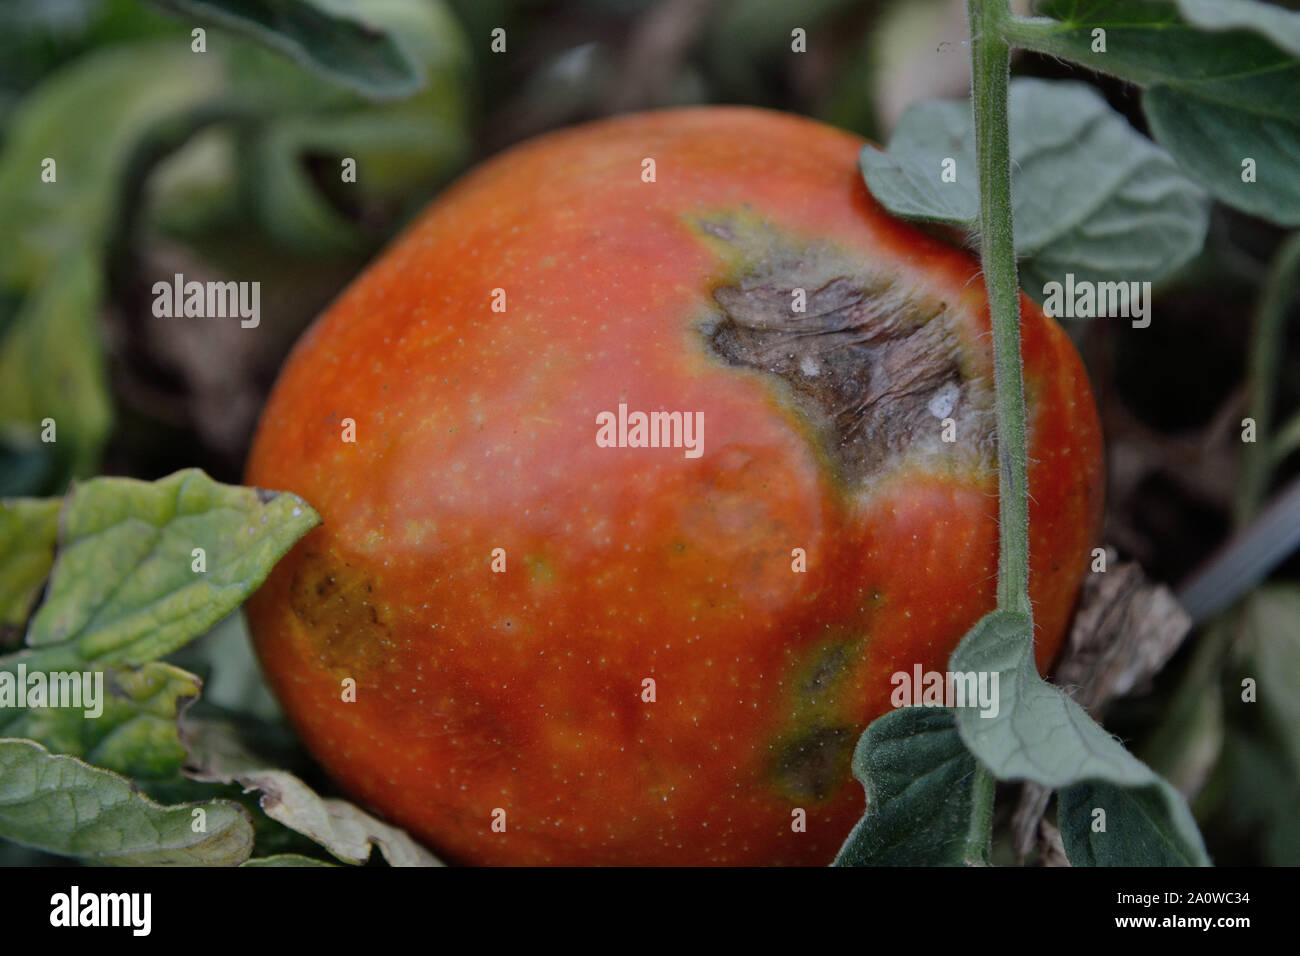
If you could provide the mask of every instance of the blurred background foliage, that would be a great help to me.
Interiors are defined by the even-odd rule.
[[[965,96],[970,86],[964,3],[959,0],[325,0],[243,5],[312,13],[274,34],[218,15],[241,5],[202,0],[5,0],[0,15],[0,496],[60,494],[72,479],[102,473],[154,478],[197,464],[218,480],[238,483],[254,422],[286,352],[311,319],[432,196],[474,162],[549,129],[623,111],[695,103],[744,103],[802,113],[884,142],[907,104],[926,98]],[[1117,322],[1068,323],[1091,372],[1107,435],[1109,482],[1105,539],[1158,580],[1177,584],[1230,535],[1241,468],[1240,424],[1249,394],[1250,316],[1283,230],[1218,205],[1203,255],[1157,289],[1156,322],[1142,331]],[[1293,557],[1242,607],[1196,633],[1150,691],[1115,708],[1108,724],[1191,796],[1212,854],[1220,863],[1300,863],[1300,561]],[[227,319],[179,322],[151,315],[151,284],[180,271],[188,279],[259,280],[262,322],[255,332]],[[1300,407],[1300,336],[1275,343],[1281,373],[1275,420],[1285,423]],[[1131,86],[1084,75],[1140,131],[1146,128]],[[1080,78],[1081,72],[1045,57],[1019,57],[1017,74]],[[1243,673],[1277,688],[1268,706],[1236,707]],[[333,58],[339,41],[363,53],[369,69],[351,75]],[[1277,462],[1272,488],[1294,480],[1300,466],[1294,443]],[[367,25],[341,40],[312,17],[343,17]],[[253,674],[251,692],[272,712],[245,652],[231,668]],[[791,29],[807,30],[807,54],[790,55]],[[357,160],[357,183],[339,182],[344,157]],[[58,443],[40,441],[45,418],[57,420]],[[206,53],[191,50],[194,27],[206,28]],[[46,156],[57,160],[57,181],[40,178]],[[506,30],[506,53],[490,49],[496,28]],[[242,681],[232,670],[215,689]]]

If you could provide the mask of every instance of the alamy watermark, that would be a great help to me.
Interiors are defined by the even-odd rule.
[[[610,411],[602,411],[596,415],[596,443],[598,447],[637,448],[683,448],[685,458],[699,458],[703,452],[704,413],[700,411],[692,412],[628,412],[628,405],[620,403],[617,414]]]
[[[154,296],[153,315],[160,318],[187,317],[216,318],[240,317],[242,328],[256,328],[260,322],[260,282],[185,281],[183,274],[176,273],[170,283],[163,279],[153,284],[152,291]]]
[[[1132,319],[1132,328],[1147,328],[1151,322],[1151,282],[1125,281],[1096,282],[1088,280],[1076,280],[1073,273],[1067,273],[1064,283],[1054,281],[1044,284],[1042,309],[1051,318],[1079,318],[1120,317]]]
[[[150,936],[152,895],[148,892],[115,893],[103,892],[81,892],[79,885],[72,885],[68,893],[56,893],[51,898],[50,926],[58,928],[97,927],[118,927],[131,929],[135,937]]]
[[[0,710],[11,709],[61,708],[82,709],[84,717],[94,720],[102,715],[104,704],[104,671],[69,672],[28,670],[25,664],[19,662],[14,671],[0,671]]]
[[[995,718],[999,711],[999,673],[995,671],[963,672],[923,671],[920,664],[915,664],[912,672],[898,671],[891,676],[891,684],[895,686],[890,699],[893,707],[918,707],[979,708],[981,717]]]

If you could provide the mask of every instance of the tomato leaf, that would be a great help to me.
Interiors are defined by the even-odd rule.
[[[1009,100],[1015,240],[1023,287],[1041,301],[1046,283],[1064,280],[1067,271],[1086,281],[1157,281],[1198,254],[1208,229],[1208,199],[1201,189],[1180,173],[1170,157],[1135,130],[1090,87],[1079,83],[1020,78],[1011,82]],[[870,192],[895,215],[977,229],[978,185],[969,102],[922,102],[905,113],[885,152],[868,145],[861,153],[860,164]],[[956,182],[943,182],[944,160],[954,160]]]
[[[321,798],[300,779],[291,773],[266,767],[253,755],[247,753],[232,726],[214,721],[186,722],[185,731],[186,743],[191,755],[190,777],[201,782],[238,783],[246,790],[262,791],[261,808],[273,819],[313,840],[341,860],[358,865],[366,863],[376,845],[392,866],[441,866],[440,862],[403,832],[378,820],[344,800]]]
[[[891,212],[902,217],[955,225],[973,232],[978,228],[978,195],[977,172],[974,163],[973,121],[969,102],[962,101],[930,101],[918,102],[907,109],[892,134],[887,149],[881,150],[869,144],[860,151],[859,166],[871,194]],[[942,181],[942,163],[948,159],[956,160],[955,181]]]
[[[415,92],[425,84],[425,76],[418,63],[410,57],[393,31],[372,20],[361,5],[345,8],[316,0],[153,0],[154,4],[185,19],[189,23],[215,25],[235,31],[285,55],[319,75],[375,100],[401,98]]]
[[[1100,784],[1127,791],[1122,802],[1104,787],[1075,791],[1067,806],[1081,811],[1089,800],[1108,799],[1126,834],[1147,826],[1146,836],[1133,847],[1143,863],[1172,865],[1209,864],[1202,840],[1184,798],[1090,718],[1086,712],[1058,688],[1041,680],[1035,667],[1030,619],[1025,614],[995,610],[980,620],[963,639],[950,658],[949,669],[955,673],[984,673],[997,676],[998,706],[993,713],[971,707],[956,708],[956,726],[965,745],[999,780],[1028,780],[1062,792],[1063,802],[1074,786]],[[1093,857],[1111,862],[1120,859],[1126,845],[1117,841],[1078,858],[1069,854],[1070,846],[1082,849],[1078,827],[1086,822],[1076,815],[1061,823],[1073,829],[1066,850],[1075,865],[1087,865]]]
[[[383,221],[427,197],[430,185],[459,167],[470,152],[471,142],[465,126],[470,53],[459,23],[443,3],[433,1],[416,5],[375,5],[365,13],[399,42],[428,79],[418,93],[400,101],[377,106],[345,89],[321,82],[291,63],[251,43],[230,44],[231,96],[264,112],[269,120],[247,135],[238,163],[241,185],[262,228],[280,243],[306,252],[358,250],[380,237],[362,228],[358,220],[374,221],[380,209]],[[340,164],[344,157],[356,161],[356,181],[340,182]],[[323,162],[332,167],[328,176],[317,175]]]
[[[1058,822],[1066,855],[1072,866],[1202,866],[1208,863],[1199,841],[1190,842],[1184,829],[1186,823],[1170,812],[1170,801],[1182,799],[1164,780],[1147,787],[1124,787],[1102,781],[1093,780],[1066,787],[1058,794]]]
[[[44,435],[47,430],[63,476],[85,476],[93,473],[112,422],[111,402],[95,318],[102,284],[99,263],[87,248],[79,248],[52,265],[27,298],[0,345],[0,421],[24,423]]]
[[[53,752],[78,756],[97,766],[141,780],[174,779],[186,756],[177,734],[176,719],[185,704],[198,696],[200,684],[196,676],[165,662],[150,662],[137,669],[118,665],[99,666],[80,659],[68,649],[58,648],[56,653],[26,651],[0,658],[0,671],[16,681],[35,673],[80,673],[82,699],[78,706],[6,707],[0,710],[0,736],[37,740]]]
[[[85,658],[102,662],[145,663],[171,652],[208,629],[249,596],[293,543],[320,521],[315,512],[296,495],[218,484],[196,469],[188,469],[153,483],[117,478],[99,478],[74,486],[60,515],[60,542],[45,602],[33,619],[27,643],[32,647],[71,642]]]
[[[103,283],[101,253],[116,214],[121,177],[137,141],[155,123],[201,102],[219,82],[220,72],[215,60],[197,58],[171,39],[126,43],[85,57],[50,77],[16,109],[5,130],[5,147],[0,156],[0,220],[6,227],[5,253],[0,258],[0,295],[20,301],[0,338],[0,424],[21,425],[40,435],[44,419],[54,419],[57,439],[44,447],[56,453],[49,460],[29,459],[18,464],[38,470],[28,491],[64,490],[68,477],[92,474],[111,423],[111,409],[96,319]]]
[[[1300,14],[1249,0],[1043,0],[1036,10],[1052,20],[1013,21],[1009,33],[1014,44],[1074,61],[1147,87],[1142,103],[1154,136],[1188,173],[1222,202],[1283,225],[1300,225],[1300,184],[1293,172],[1300,154],[1300,118],[1294,106],[1300,91]],[[1253,180],[1243,179],[1243,161],[1254,161]],[[1099,29],[1105,30],[1105,50],[1100,49],[1093,34]]]
[[[0,156],[0,220],[6,227],[5,254],[0,257],[0,280],[10,287],[32,289],[54,264],[80,248],[99,249],[116,215],[120,178],[137,141],[157,122],[187,110],[208,99],[221,85],[221,64],[216,58],[192,55],[184,43],[171,39],[139,41],[113,46],[80,59],[51,77],[22,102],[6,127],[4,149]],[[55,182],[42,181],[43,159],[55,159]]]
[[[306,156],[348,156],[366,173],[364,199],[373,205],[400,202],[411,191],[426,186],[431,178],[456,168],[468,153],[469,142],[452,111],[435,109],[422,100],[389,106],[381,110],[354,111],[335,115],[306,115],[284,118],[266,128],[247,157],[247,178],[260,220],[267,232],[285,245],[305,250],[350,250],[361,246],[355,225],[329,202],[307,170]]]
[[[251,858],[240,865],[244,867],[330,867],[336,865],[325,861],[297,854],[279,854],[270,856]]]
[[[55,454],[56,445],[40,441],[41,427],[33,424],[9,422],[0,424],[0,497],[39,496],[57,491],[62,477],[56,474],[60,465]]]
[[[53,562],[59,504],[58,499],[13,499],[0,501],[0,628],[22,628],[45,582]]]
[[[941,865],[964,865],[979,861],[966,860],[965,852],[973,811],[972,785],[977,764],[957,734],[952,709],[912,707],[894,710],[873,721],[858,741],[852,761],[853,773],[866,790],[867,810],[847,839],[832,866]]]
[[[91,766],[75,757],[52,754],[32,740],[0,740],[0,836],[22,845],[99,864],[136,865],[237,865],[250,857],[255,836],[247,811],[228,800],[166,806],[154,802],[117,774]]]
[[[1215,706],[1221,726],[1218,745],[1206,758],[1218,761],[1211,772],[1207,766],[1199,777],[1209,779],[1198,800],[1198,809],[1214,820],[1220,840],[1251,847],[1267,865],[1300,866],[1300,819],[1295,812],[1300,803],[1300,710],[1294,689],[1300,685],[1300,586],[1278,582],[1259,587],[1243,600],[1237,612],[1220,616],[1198,646],[1174,702],[1188,710],[1205,701]],[[1151,741],[1166,745],[1154,755],[1167,758],[1169,727],[1161,727]],[[1194,743],[1183,745],[1185,750],[1196,749]]]
[[[1247,0],[1038,0],[1034,12],[1053,21],[1013,21],[1008,32],[1016,44],[1080,62],[1093,69],[1146,85],[1163,83],[1201,88],[1212,98],[1252,111],[1260,105],[1251,99],[1263,93],[1273,102],[1295,82],[1296,57],[1300,57],[1300,15],[1273,5]],[[1100,49],[1093,31],[1104,29],[1104,49]]]
[[[236,611],[225,618],[205,634],[168,658],[171,662],[198,674],[203,680],[203,699],[206,704],[231,712],[273,723],[283,721],[284,715],[278,701],[268,686],[252,646],[252,641],[242,611]]]
[[[1285,748],[1292,773],[1300,779],[1300,703],[1295,689],[1300,688],[1300,586],[1269,585],[1254,592],[1244,604],[1244,632],[1242,644],[1246,659],[1237,669],[1242,679],[1254,678],[1257,689],[1257,703],[1240,705],[1258,707],[1265,721]],[[1242,687],[1238,684],[1230,689],[1234,700],[1241,701]]]
[[[159,659],[207,630],[255,590],[278,559],[319,520],[312,508],[293,495],[218,484],[199,471],[190,469],[153,483],[102,477],[73,487],[58,513],[58,550],[51,567],[45,602],[32,619],[26,648],[0,659],[0,677],[25,694],[30,674],[80,674],[81,706],[17,706],[0,709],[0,734],[33,739],[58,752],[74,754],[142,780],[175,777],[186,754],[177,734],[176,719],[185,702],[199,695],[199,681],[194,675]],[[44,566],[38,562],[24,574],[27,590]],[[23,510],[44,509],[47,523],[49,502],[26,502]],[[203,549],[203,570],[199,571],[195,548]],[[38,533],[32,547],[50,546]],[[84,699],[88,688],[96,688],[94,702]],[[23,569],[21,552],[13,567]]]

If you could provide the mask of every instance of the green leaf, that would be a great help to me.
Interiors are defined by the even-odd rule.
[[[8,333],[0,342],[0,421],[25,423],[44,431],[46,420],[53,419],[55,441],[51,444],[63,466],[59,471],[67,477],[93,474],[113,419],[106,372],[99,344],[96,317],[102,282],[98,260],[88,248],[83,247],[53,264],[25,301]]]
[[[429,79],[418,95],[380,107],[313,80],[300,70],[258,48],[244,45],[231,48],[233,96],[263,106],[272,118],[250,134],[240,156],[241,180],[262,228],[282,244],[306,252],[355,250],[382,237],[362,234],[362,223],[395,220],[428,197],[431,187],[462,165],[473,146],[465,127],[470,55],[460,25],[441,2],[412,4],[385,2],[368,5],[366,15],[392,33]],[[342,182],[340,162],[345,157],[356,161],[356,182]]]
[[[1208,227],[1208,204],[1206,195],[1180,172],[1168,155],[1138,133],[1087,84],[1020,78],[1011,82],[1009,98],[1015,240],[1023,287],[1041,301],[1045,285],[1073,273],[1077,281],[1156,281],[1193,259],[1203,244]],[[975,229],[978,216],[978,192],[970,104],[963,102],[923,102],[905,113],[885,153],[870,146],[863,148],[859,163],[873,196],[898,215]],[[957,182],[941,182],[941,163],[948,157],[956,161]]]
[[[331,867],[336,865],[325,861],[297,854],[280,854],[271,856],[251,858],[240,865],[244,867]]]
[[[1059,791],[1080,784],[1104,783],[1127,790],[1150,791],[1150,798],[1129,794],[1132,806],[1116,807],[1127,828],[1140,826],[1140,815],[1128,811],[1136,809],[1149,813],[1158,806],[1160,822],[1151,839],[1163,844],[1164,859],[1174,866],[1186,859],[1209,865],[1200,834],[1182,796],[1128,751],[1061,690],[1043,681],[1037,673],[1033,655],[1032,627],[1026,614],[996,610],[980,620],[963,639],[950,658],[949,669],[955,673],[997,675],[998,706],[993,714],[971,707],[957,708],[956,726],[967,748],[1001,780],[1028,780]],[[1076,827],[1085,820],[1072,819],[1068,825]]]
[[[1242,644],[1246,659],[1245,666],[1233,670],[1240,671],[1238,682],[1228,690],[1240,702],[1242,691],[1239,678],[1254,677],[1257,687],[1257,703],[1251,704],[1241,703],[1242,707],[1257,707],[1284,747],[1293,773],[1300,779],[1300,701],[1296,692],[1300,685],[1300,587],[1292,585],[1270,585],[1258,589],[1245,601]]]
[[[1164,781],[1148,787],[1127,788],[1100,781],[1090,781],[1064,788],[1058,796],[1058,822],[1066,855],[1072,866],[1205,866],[1208,862],[1199,841],[1192,843],[1187,838],[1187,827],[1195,823],[1170,814],[1170,796],[1180,798]]]
[[[860,737],[852,761],[853,774],[865,787],[868,810],[851,832],[832,866],[965,865],[975,862],[965,858],[965,850],[974,810],[972,786],[977,764],[957,734],[952,710],[942,708],[909,707],[892,711],[874,721]]]
[[[0,284],[28,290],[38,285],[55,263],[81,251],[100,248],[115,217],[120,180],[131,152],[146,130],[160,120],[193,108],[221,87],[221,64],[217,58],[191,54],[184,37],[119,44],[83,57],[50,78],[24,100],[8,125],[0,162],[0,223],[5,223],[5,253],[0,258]],[[48,157],[56,161],[57,181],[42,182],[42,160]]]
[[[1300,14],[1247,0],[1048,0],[1036,8],[1051,20],[1013,21],[1008,34],[1015,44],[1061,57],[1148,87],[1142,102],[1154,136],[1192,177],[1223,202],[1283,225],[1300,225],[1300,183],[1293,174],[1300,154],[1300,118],[1294,106],[1300,93]],[[1243,159],[1256,161],[1256,182],[1242,182]],[[1092,32],[1099,27],[1106,31],[1106,52],[1094,51]]]
[[[1222,789],[1220,808],[1214,819],[1220,832],[1248,851],[1256,848],[1260,861],[1269,866],[1300,866],[1300,817],[1294,810],[1300,803],[1300,778],[1290,765],[1290,761],[1275,739],[1252,733],[1245,727],[1233,726],[1222,754],[1222,764],[1216,772]]]
[[[198,781],[217,783],[238,783],[246,790],[262,790],[261,808],[273,819],[313,840],[341,860],[354,864],[365,864],[376,845],[392,866],[441,866],[440,861],[403,832],[378,820],[344,800],[321,798],[296,776],[285,771],[267,768],[253,754],[247,753],[233,726],[215,721],[187,721],[185,728],[186,743],[193,762],[188,776]]]
[[[362,247],[353,223],[349,222],[339,210],[329,203],[308,172],[303,158],[311,143],[302,139],[300,130],[321,123],[321,118],[308,115],[299,119],[289,118],[270,127],[254,142],[245,157],[245,176],[261,227],[278,242],[298,250],[323,252],[357,250]]]
[[[1154,724],[1146,729],[1140,752],[1146,763],[1183,793],[1194,795],[1202,792],[1216,765],[1221,763],[1228,730],[1222,687],[1228,648],[1234,643],[1238,616],[1234,613],[1212,618],[1201,628],[1172,692],[1161,708]]]
[[[978,228],[978,203],[977,172],[974,164],[973,119],[969,101],[922,101],[908,108],[895,129],[885,151],[868,144],[860,151],[859,164],[870,193],[892,213],[907,218],[951,224],[973,231]],[[941,176],[943,160],[955,159],[958,174],[955,182],[942,182]]]
[[[44,603],[31,621],[27,648],[0,658],[0,689],[17,684],[24,693],[31,674],[80,674],[81,705],[0,708],[0,734],[33,739],[58,752],[81,756],[96,764],[145,781],[176,777],[186,754],[177,734],[176,718],[186,702],[198,696],[200,683],[194,675],[157,659],[205,632],[259,586],[276,561],[319,520],[314,511],[294,495],[217,484],[199,471],[190,469],[153,483],[103,477],[76,486],[64,501],[57,518],[58,544]],[[194,571],[194,548],[203,548],[206,571]],[[39,563],[22,578],[30,582],[47,567]]]
[[[1142,85],[1165,83],[1204,90],[1206,97],[1252,110],[1260,105],[1251,101],[1252,94],[1268,94],[1273,102],[1295,82],[1296,55],[1300,55],[1300,14],[1248,0],[1039,0],[1034,9],[1051,21],[1012,21],[1008,33],[1017,44],[1051,53]],[[1105,51],[1094,50],[1093,30],[1105,29]]]
[[[0,710],[0,736],[35,740],[54,752],[78,756],[95,765],[142,781],[175,778],[186,756],[177,734],[176,719],[184,704],[200,695],[197,677],[168,663],[151,662],[138,669],[118,665],[96,668],[61,649],[62,653],[21,652],[0,659],[0,672],[16,678],[38,672],[81,673],[81,706],[72,707],[6,707]],[[93,702],[86,697],[87,691],[94,693]]]
[[[433,177],[457,167],[468,154],[470,143],[459,123],[423,103],[395,105],[379,111],[353,112],[335,116],[308,115],[283,118],[264,133],[248,156],[253,171],[249,185],[264,229],[278,240],[299,249],[328,251],[359,248],[356,225],[331,204],[307,171],[307,156],[330,157],[332,175],[338,176],[337,156],[355,159],[359,182],[345,187],[358,192],[345,196],[374,205],[379,202],[401,202],[410,192],[427,186]]]
[[[218,484],[198,470],[190,468],[153,483],[104,477],[74,486],[60,515],[60,545],[44,603],[33,619],[27,643],[37,648],[59,643],[71,643],[84,658],[103,663],[141,664],[165,655],[207,630],[251,594],[290,547],[320,520],[314,511],[296,495]],[[194,571],[195,549],[202,549],[206,570]]]
[[[22,102],[9,121],[0,162],[0,220],[6,227],[5,252],[0,258],[0,283],[4,297],[23,301],[0,341],[0,422],[35,426],[48,417],[57,424],[56,461],[38,462],[42,490],[63,490],[68,477],[92,474],[111,423],[110,403],[96,321],[102,282],[100,258],[111,225],[115,220],[121,179],[129,157],[143,133],[159,120],[200,103],[220,79],[216,61],[194,56],[176,39],[126,43],[81,58],[52,76]],[[54,181],[45,181],[46,160],[53,160]]]
[[[1135,131],[1093,88],[1084,84],[1026,79],[1012,82],[1009,102],[1012,130],[1013,194],[1017,255],[1026,259],[1020,271],[1022,285],[1038,298],[1047,282],[1063,280],[1067,271],[1090,281],[1123,280],[1158,281],[1198,255],[1208,231],[1208,197],[1184,176],[1166,153]]]
[[[6,227],[5,255],[0,256],[0,283],[6,295],[23,301],[0,341],[0,422],[34,426],[51,417],[57,427],[56,461],[27,463],[42,466],[41,485],[62,492],[68,477],[93,474],[112,419],[96,318],[103,283],[101,257],[112,224],[116,221],[121,181],[130,156],[143,134],[161,120],[187,110],[206,99],[221,80],[217,61],[191,54],[181,38],[125,43],[81,58],[52,76],[24,100],[8,125],[0,165],[0,220]]]
[[[375,101],[409,96],[423,86],[426,78],[417,61],[408,54],[398,36],[373,15],[373,8],[392,4],[361,4],[335,0],[154,0],[155,4],[196,24],[207,24],[230,29],[292,58],[296,63]],[[210,50],[217,46],[219,39],[210,36],[207,43]]]
[[[1184,20],[1204,30],[1217,31],[1240,29],[1252,31],[1268,39],[1279,47],[1300,57],[1300,15],[1273,4],[1244,0],[1176,0]]]
[[[1300,226],[1300,179],[1294,172],[1300,165],[1300,120],[1293,115],[1268,116],[1256,109],[1249,123],[1244,123],[1240,108],[1188,94],[1167,86],[1154,86],[1147,90],[1142,103],[1155,137],[1172,153],[1182,167],[1217,198],[1238,209],[1282,225]],[[1253,181],[1243,181],[1244,162],[1253,161]],[[1297,89],[1280,111],[1292,112],[1295,94],[1300,94],[1300,81]]]
[[[200,638],[169,657],[170,661],[199,675],[203,680],[203,702],[207,705],[272,723],[283,720],[283,711],[266,681],[264,673],[256,657],[243,613],[237,609]]]
[[[23,628],[53,564],[59,499],[26,499],[0,500],[0,633],[7,628]]]
[[[0,498],[33,497],[54,493],[59,487],[59,482],[67,480],[58,476],[59,464],[54,453],[57,446],[40,441],[41,428],[33,423],[0,423]]]
[[[26,846],[99,864],[138,865],[236,865],[248,859],[253,847],[253,830],[247,812],[231,801],[215,800],[204,803],[162,806],[147,798],[119,775],[94,767],[74,757],[51,754],[41,746],[28,740],[0,740],[0,836]]]

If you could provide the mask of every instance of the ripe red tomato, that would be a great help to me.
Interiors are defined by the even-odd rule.
[[[848,764],[858,734],[888,708],[893,672],[943,669],[956,642],[994,603],[998,535],[994,405],[987,301],[974,259],[883,213],[857,174],[858,138],[805,119],[752,109],[702,108],[627,116],[545,136],[485,163],[448,191],[331,306],[296,346],[266,408],[248,465],[248,482],[302,494],[324,519],[281,563],[248,606],[256,645],[272,685],[309,749],[345,789],[452,860],[475,863],[827,864],[864,808]],[[1031,548],[1038,665],[1048,665],[1062,640],[1100,515],[1101,445],[1093,399],[1079,358],[1062,330],[1024,297],[1022,331],[1030,430]],[[681,412],[656,447],[602,447],[619,440],[620,405],[637,440],[635,412]]]

